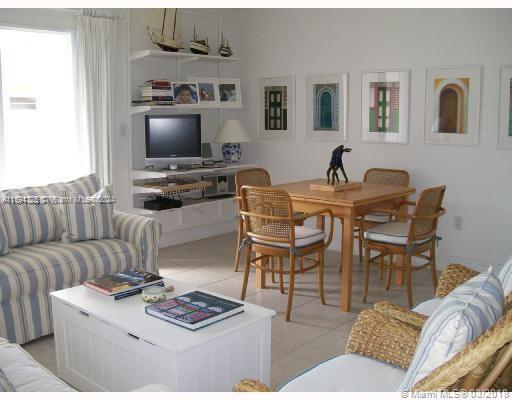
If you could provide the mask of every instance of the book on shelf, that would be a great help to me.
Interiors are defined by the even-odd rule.
[[[193,331],[209,325],[244,311],[244,304],[227,299],[219,296],[215,296],[201,291],[194,291],[150,305],[145,308],[147,314]]]
[[[142,90],[141,93],[142,96],[160,96],[173,97],[173,93],[171,91],[159,90]]]
[[[174,101],[174,100],[173,96],[141,96],[141,100],[154,101]]]
[[[117,273],[104,275],[92,280],[85,281],[84,285],[99,292],[109,296],[114,296],[138,289],[153,285],[157,283],[163,282],[163,277],[156,274],[138,269],[131,269],[131,270],[119,272]]]
[[[149,80],[145,81],[144,85],[147,86],[160,86],[169,87],[171,86],[171,82],[170,80],[162,79],[156,79],[154,80]]]
[[[132,100],[132,105],[137,106],[175,106],[175,102],[173,101],[162,101],[142,100],[134,100],[133,102]]]
[[[142,91],[152,91],[150,90],[163,91],[170,92],[172,88],[170,87],[172,86],[166,86],[148,85],[141,85],[139,86]]]

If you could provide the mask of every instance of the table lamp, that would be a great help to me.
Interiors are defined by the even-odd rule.
[[[251,142],[251,138],[247,133],[238,119],[228,119],[225,120],[216,137],[215,141],[219,143],[223,143],[222,148],[222,152],[224,160],[234,162],[239,161],[242,153],[241,147],[241,143]]]

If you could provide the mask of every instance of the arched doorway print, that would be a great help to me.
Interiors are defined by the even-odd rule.
[[[447,133],[456,133],[457,131],[458,114],[459,102],[459,97],[457,92],[453,88],[447,87],[440,93],[439,106],[439,131]]]

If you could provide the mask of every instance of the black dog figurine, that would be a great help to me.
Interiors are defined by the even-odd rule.
[[[339,184],[340,181],[337,170],[340,169],[345,179],[345,183],[348,183],[348,179],[344,169],[342,158],[344,152],[351,152],[352,149],[343,147],[345,145],[341,145],[333,150],[331,160],[327,171],[328,185],[331,184],[331,171],[332,173],[332,185],[335,185],[335,178]]]

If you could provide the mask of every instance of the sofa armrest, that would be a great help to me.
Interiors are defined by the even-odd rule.
[[[158,246],[160,237],[161,227],[159,221],[147,217],[119,212],[115,211],[113,217],[115,233],[117,238],[130,243],[137,247],[141,256],[141,268],[151,272],[158,273],[157,259],[158,253]]]
[[[427,316],[410,310],[399,306],[388,301],[381,301],[374,304],[374,310],[378,311],[387,316],[407,324],[416,329],[421,330],[428,317]]]
[[[439,279],[436,291],[436,297],[444,297],[457,287],[478,274],[478,272],[472,269],[459,264],[448,264],[443,271]]]
[[[233,386],[233,391],[236,392],[272,392],[272,390],[267,386],[261,382],[257,380],[247,379],[243,379],[238,383]]]
[[[414,354],[420,335],[420,331],[404,323],[387,316],[375,310],[368,309],[361,312],[358,317],[351,331],[346,349],[346,353],[353,353],[363,355],[406,369],[408,368]]]

